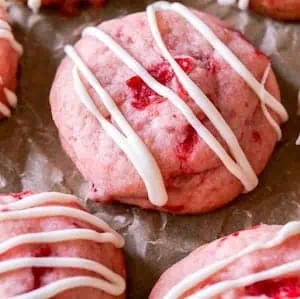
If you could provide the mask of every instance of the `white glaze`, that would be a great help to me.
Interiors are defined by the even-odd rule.
[[[237,5],[241,10],[245,10],[248,9],[250,2],[250,0],[217,0],[220,5],[229,6]]]
[[[27,4],[30,9],[35,13],[38,13],[42,5],[42,0],[28,0],[28,3]]]
[[[47,285],[29,293],[11,298],[14,299],[40,299],[42,298],[49,299],[60,293],[61,293],[67,290],[74,289],[80,287],[88,287],[97,289],[101,290],[105,289],[107,293],[109,293],[112,295],[119,296],[124,292],[122,287],[121,284],[117,287],[111,283],[107,283],[106,281],[98,279],[92,277],[82,276],[73,277],[66,279],[62,279]],[[122,285],[125,286],[124,280],[122,281]],[[117,290],[122,290],[122,292],[117,292]]]
[[[122,133],[119,132],[104,119],[90,97],[79,77],[76,70],[73,72],[73,76],[75,87],[81,101],[87,108],[97,119],[103,128],[124,152],[136,168],[138,172],[143,179],[148,192],[149,201],[158,206],[162,206],[166,204],[167,200],[167,194],[162,176],[159,168],[154,158],[149,150],[140,138],[131,127],[108,93],[101,86],[97,79],[77,54],[74,48],[67,46],[65,50],[76,66],[95,90],[104,105],[118,125]]]
[[[186,7],[179,3],[170,3],[162,1],[163,2],[157,2],[152,5],[154,9],[159,10],[173,11],[178,13],[180,15],[194,27],[213,47],[227,62],[245,81],[249,86],[266,105],[277,113],[283,121],[288,121],[288,116],[287,112],[282,104],[276,99],[265,89],[265,94],[263,98],[260,97],[261,93],[261,85],[254,76],[247,68],[237,57],[217,36],[210,28],[209,26],[200,19],[191,11]]]
[[[257,180],[249,177],[244,172],[239,165],[235,162],[209,130],[203,125],[185,102],[174,92],[169,88],[161,84],[151,76],[147,70],[126,51],[109,36],[98,28],[90,27],[84,30],[83,35],[90,35],[98,39],[106,44],[118,57],[121,60],[139,76],[150,88],[163,97],[167,98],[177,109],[181,111],[188,121],[198,134],[210,147],[216,154],[232,174],[236,176],[243,184],[248,192],[257,186]]]
[[[7,106],[0,102],[0,113],[6,117],[10,117],[11,115],[11,111]]]
[[[76,197],[70,195],[52,192],[53,193],[45,193],[29,196],[21,200],[1,205],[0,208],[0,222],[3,221],[40,218],[41,217],[69,217],[87,223],[104,232],[102,233],[89,229],[71,229],[18,235],[0,243],[0,254],[17,247],[28,244],[45,244],[77,240],[83,240],[92,241],[98,243],[110,243],[119,248],[124,246],[124,239],[105,223],[105,222],[81,209],[82,205]],[[125,289],[125,282],[123,278],[106,267],[93,261],[79,258],[57,257],[51,257],[41,258],[32,257],[28,258],[19,258],[4,262],[0,262],[0,274],[19,269],[30,267],[42,267],[75,268],[88,270],[97,273],[106,280],[98,279],[87,276],[73,277],[57,281],[39,289],[13,298],[17,299],[49,298],[62,292],[78,287],[92,287],[117,296],[123,293]],[[79,208],[68,207],[63,205],[75,205]],[[55,206],[58,202],[62,205]],[[8,196],[7,201],[11,199]]]
[[[277,136],[277,141],[281,140],[282,136],[282,132],[280,127],[276,121],[272,116],[268,110],[268,109],[263,101],[261,101],[261,107],[264,114],[266,118],[274,130]],[[260,96],[263,100],[265,93],[265,89],[264,87],[266,83],[271,70],[271,64],[269,63],[264,73],[261,84],[262,88],[261,87],[261,92]]]
[[[266,70],[262,83],[259,83],[253,75],[235,55],[214,33],[206,24],[184,6],[178,3],[171,4],[167,2],[158,2],[149,6],[147,11],[150,27],[154,38],[165,59],[170,63],[180,82],[185,88],[190,96],[206,114],[228,145],[235,160],[229,155],[215,137],[201,123],[186,103],[174,92],[154,79],[141,64],[107,34],[98,28],[90,27],[84,30],[83,36],[89,35],[104,43],[111,51],[132,70],[153,90],[161,96],[168,99],[176,108],[180,110],[190,124],[220,159],[228,170],[241,181],[247,191],[253,190],[259,182],[256,175],[239,144],[237,139],[233,132],[222,116],[199,87],[185,73],[177,63],[167,49],[162,39],[157,23],[155,12],[159,10],[171,10],[178,13],[200,32],[228,63],[246,82],[260,98],[262,110],[267,119],[276,132],[278,139],[282,136],[280,128],[267,109],[268,106],[277,113],[283,121],[288,119],[287,113],[283,106],[264,88],[270,69]],[[123,119],[123,115],[86,65],[76,52],[72,46],[66,46],[66,52],[71,58],[77,67],[73,69],[73,80],[76,91],[81,101],[86,107],[97,119],[105,131],[124,152],[136,168],[145,183],[150,201],[154,204],[162,206],[167,202],[167,196],[160,172],[154,160],[151,160],[151,175],[146,176],[142,170],[139,152],[135,150],[137,140],[128,145],[126,138],[127,134],[123,132],[124,136],[105,120],[89,95],[78,73],[78,69],[91,86],[95,89],[105,106],[114,104],[113,109],[110,113],[117,122]],[[159,190],[150,184],[151,180],[160,186]],[[130,135],[135,133],[126,121],[125,125],[130,128]],[[160,195],[159,200],[152,198],[152,194]],[[159,177],[159,184],[155,179],[155,175]],[[245,6],[245,1],[240,4]],[[148,151],[145,147],[141,150]],[[115,113],[114,117],[111,112]]]
[[[147,9],[148,20],[153,37],[164,58],[168,61],[180,82],[190,96],[206,115],[223,138],[223,139],[227,144],[233,156],[249,181],[249,185],[244,184],[246,191],[250,191],[256,187],[258,183],[258,179],[253,169],[239,144],[239,143],[235,135],[219,111],[201,89],[190,78],[174,59],[168,50],[159,31],[156,16],[156,11],[161,7],[149,5]],[[210,147],[212,146],[206,141]]]
[[[300,145],[300,136],[299,134],[297,141],[296,140],[296,145]]]
[[[68,268],[80,269],[90,271],[102,276],[106,280],[100,279],[95,279],[96,283],[94,287],[100,290],[105,290],[105,292],[115,296],[122,294],[125,288],[125,282],[123,278],[106,267],[91,260],[79,258],[55,257],[39,258],[35,257],[31,258],[19,258],[0,263],[0,274],[25,268],[37,267]],[[72,276],[70,278],[61,280],[47,285],[48,292],[45,291],[45,288],[41,288],[35,291],[30,292],[23,295],[12,297],[15,298],[35,298],[49,298],[56,294],[62,293],[63,291],[74,288]],[[75,287],[86,287],[90,285],[85,283],[85,280],[89,281],[93,277],[85,276],[80,276],[81,280]],[[35,292],[39,294],[40,297],[34,294]],[[58,282],[60,285],[58,288],[57,284]],[[51,296],[49,295],[49,291],[51,292]]]
[[[267,270],[234,280],[226,281],[217,283],[206,288],[194,295],[187,297],[187,299],[209,298],[213,298],[215,296],[223,294],[225,292],[235,289],[248,286],[256,283],[262,281],[281,277],[282,276],[286,276],[300,271],[300,260],[293,262],[281,265]]]
[[[13,202],[5,204],[0,204],[0,211],[7,210],[5,211],[12,210],[21,210],[48,204],[75,204],[81,206],[83,209],[83,204],[75,196],[67,194],[64,194],[56,192],[46,192],[48,193],[44,193],[34,194],[28,197],[26,197],[26,200],[13,201]],[[5,197],[7,201],[12,200],[13,200],[13,196],[7,196]]]
[[[280,231],[276,234],[274,238],[268,241],[255,243],[236,254],[205,267],[187,277],[171,289],[164,299],[177,299],[187,291],[199,284],[239,259],[256,251],[275,247],[283,243],[288,239],[292,237],[300,234],[300,222],[291,222],[282,227]],[[257,281],[268,279],[290,273],[295,265],[299,268],[299,261],[295,261],[285,265],[282,267],[278,267],[261,272],[260,275],[250,275],[245,277],[241,280],[233,281],[224,281],[218,284],[212,285],[214,293],[207,292],[204,289],[189,297],[191,298],[209,298],[214,295],[230,288],[238,287],[242,280],[242,285],[247,285],[251,284],[251,279],[258,279]]]

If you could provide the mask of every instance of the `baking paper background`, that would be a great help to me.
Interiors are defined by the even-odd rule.
[[[172,216],[162,213],[144,211],[138,208],[118,205],[106,206],[90,204],[90,209],[108,222],[125,237],[128,269],[128,298],[133,299],[146,299],[155,282],[164,270],[199,246],[231,232],[261,223],[275,224],[283,224],[291,220],[300,219],[300,147],[296,147],[295,142],[300,129],[300,120],[297,116],[297,95],[300,84],[300,24],[292,23],[285,24],[267,19],[250,12],[242,12],[233,8],[221,7],[213,1],[190,0],[183,3],[211,13],[225,20],[246,34],[247,38],[270,56],[282,91],[282,99],[290,114],[290,119],[283,129],[284,139],[279,143],[269,164],[260,178],[260,185],[254,192],[241,196],[230,205],[213,213],[201,216]],[[56,129],[52,121],[48,99],[49,91],[57,66],[64,55],[63,50],[64,45],[75,42],[79,37],[81,31],[85,26],[144,9],[151,1],[111,0],[104,10],[86,9],[76,18],[67,18],[52,10],[44,10],[38,15],[33,15],[28,9],[21,5],[10,6],[10,14],[15,26],[15,33],[18,40],[24,45],[25,53],[22,59],[20,73],[20,82],[18,91],[19,105],[12,118],[0,123],[0,193],[17,192],[21,190],[70,192],[85,198],[87,184],[60,147]]]

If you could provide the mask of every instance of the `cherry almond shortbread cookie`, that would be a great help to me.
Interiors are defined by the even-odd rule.
[[[16,88],[17,82],[17,75],[18,65],[19,59],[23,51],[22,46],[16,41],[12,32],[12,28],[9,24],[9,17],[6,11],[6,6],[5,2],[0,0],[0,55],[1,59],[0,64],[0,120],[6,117],[10,117],[12,109],[16,107],[17,103],[17,98],[14,92]]]
[[[266,15],[279,20],[293,21],[294,20],[300,20],[300,0],[217,0],[219,4],[224,5],[228,5],[230,6],[234,5],[238,6],[241,10],[251,9],[261,14]]]
[[[0,266],[0,298],[37,299],[45,298],[64,299],[84,298],[93,299],[125,299],[125,267],[123,255],[121,248],[124,243],[122,237],[118,234],[103,221],[87,212],[76,197],[59,193],[47,193],[33,194],[28,193],[14,194],[7,196],[0,196],[0,253],[1,257]]]
[[[264,299],[271,298],[275,299],[300,298],[300,222],[292,222],[284,226],[272,226],[262,225],[249,230],[238,232],[203,246],[199,248],[164,273],[152,291],[149,299],[185,299],[207,298],[230,299],[252,299],[257,298]]]
[[[139,13],[105,22],[97,27],[89,27],[84,30],[82,39],[73,47],[68,45],[65,50],[67,55],[59,67],[50,96],[53,118],[58,128],[63,147],[91,185],[89,198],[105,203],[115,201],[173,213],[201,213],[210,211],[226,204],[243,192],[251,192],[258,184],[257,175],[263,170],[274,149],[277,140],[281,138],[280,123],[287,120],[287,112],[280,103],[280,92],[268,58],[245,39],[242,35],[211,15],[192,10],[178,3],[158,2],[148,7],[146,13]]]

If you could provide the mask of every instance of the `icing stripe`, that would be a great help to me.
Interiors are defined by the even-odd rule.
[[[81,240],[92,241],[98,243],[110,243],[119,248],[124,245],[124,239],[103,221],[96,217],[89,214],[85,211],[81,210],[83,206],[75,196],[53,192],[31,195],[18,201],[0,205],[0,221],[4,221],[39,218],[44,217],[68,217],[85,222],[105,232],[99,232],[89,229],[80,228],[43,232],[31,233],[15,236],[1,243],[0,244],[0,254],[23,245],[65,242],[75,240]],[[31,292],[14,297],[20,299],[49,298],[65,291],[80,287],[90,287],[98,289],[112,295],[121,295],[125,289],[125,281],[122,277],[103,265],[94,261],[80,258],[58,257],[36,258],[38,257],[15,258],[4,262],[0,262],[0,274],[25,268],[38,267],[67,268],[81,269],[94,272],[105,279],[83,276],[62,279]],[[65,204],[76,204],[79,208],[73,208],[65,206],[54,206],[58,203]],[[11,196],[5,196],[4,200],[11,201]]]
[[[90,277],[82,276],[76,277],[66,279],[62,279],[58,281],[45,286],[41,288],[24,295],[13,297],[13,299],[32,299],[51,298],[58,294],[63,292],[67,290],[74,289],[80,287],[88,287],[106,291],[111,294],[117,296],[122,294],[124,292],[116,292],[115,286],[113,286],[102,280]],[[125,286],[124,289],[125,291]]]
[[[111,233],[99,233],[95,231],[88,229],[69,229],[61,231],[56,231],[37,233],[33,233],[21,235],[16,236],[4,242],[0,243],[0,254],[2,254],[9,250],[21,245],[30,244],[55,243],[66,241],[80,240],[84,240],[93,241],[99,243],[112,243],[115,247],[120,248],[120,244],[118,239]]]
[[[218,52],[227,62],[247,83],[257,95],[259,98],[261,93],[261,85],[253,75],[247,68],[236,56],[216,35],[207,25],[185,6],[179,3],[157,2],[152,5],[154,9],[164,10],[168,11],[170,10],[176,12],[180,15],[196,29]],[[288,121],[288,116],[287,112],[281,103],[274,98],[268,91],[264,89],[266,95],[261,100],[269,107],[273,110],[281,117],[282,121]]]
[[[101,230],[110,232],[115,235],[115,236],[118,241],[118,247],[123,247],[124,241],[122,237],[113,230],[103,221],[95,216],[89,214],[79,209],[60,206],[48,206],[46,207],[37,207],[19,211],[5,212],[0,214],[0,221],[18,220],[25,219],[45,217],[67,217],[72,218],[88,223],[93,226]]]
[[[170,292],[163,299],[177,299],[186,292],[199,284],[231,264],[238,259],[243,257],[247,255],[262,249],[267,249],[278,246],[284,242],[288,239],[299,234],[300,232],[300,222],[291,222],[286,225],[282,227],[280,231],[276,234],[274,238],[269,241],[262,242],[258,242],[253,244],[236,254],[222,260],[216,262],[192,274],[184,279],[170,290]],[[197,293],[193,294],[194,298],[198,298]],[[199,298],[202,298],[201,295]]]
[[[42,0],[28,0],[28,3],[27,4],[30,9],[35,13],[38,13],[42,5]]]
[[[84,30],[83,35],[91,35],[103,42],[118,56],[118,58],[125,62],[148,86],[158,94],[166,98],[178,109],[183,113],[187,120],[196,131],[201,138],[205,141],[216,154],[232,174],[240,180],[248,191],[253,189],[254,185],[243,172],[239,165],[234,161],[208,129],[202,124],[189,107],[175,92],[161,84],[152,77],[143,66],[139,63],[126,51],[109,36],[97,28],[90,27]]]
[[[220,5],[228,6],[232,6],[236,4],[237,4],[237,5],[241,10],[245,10],[248,9],[250,2],[250,0],[217,0]]]
[[[255,188],[258,183],[258,179],[253,169],[239,144],[238,140],[228,124],[226,122],[221,114],[210,100],[205,94],[182,69],[169,52],[163,40],[158,27],[156,16],[156,12],[159,8],[159,6],[153,6],[149,5],[147,9],[148,20],[154,39],[164,58],[168,61],[180,82],[183,86],[189,95],[205,114],[223,138],[229,147],[233,156],[240,166],[248,178],[251,183],[252,187],[245,191],[249,191],[254,188]]]
[[[16,108],[18,100],[16,94],[7,88],[4,88],[4,92],[7,100],[11,107]]]
[[[282,136],[282,132],[280,127],[276,121],[274,119],[268,110],[264,102],[262,100],[261,102],[261,108],[266,118],[270,124],[273,128],[276,133],[278,142],[280,139],[281,141]],[[269,63],[264,73],[261,84],[262,88],[261,87],[261,92],[260,97],[263,98],[264,98],[265,94],[265,89],[264,87],[266,83],[268,77],[271,70],[271,64]]]
[[[90,260],[79,258],[55,257],[40,258],[34,257],[27,258],[12,259],[4,262],[0,262],[0,274],[21,269],[35,267],[67,268],[72,268],[90,271],[102,276],[106,280],[96,279],[96,285],[98,289],[105,290],[106,293],[113,295],[121,295],[125,289],[125,283],[123,278],[106,267],[100,264]],[[55,283],[51,283],[46,286],[46,288],[50,289],[56,294],[60,293],[66,290],[69,290],[75,288],[72,284],[73,278],[66,278],[68,279],[59,280],[61,286],[56,288],[54,287]],[[37,290],[42,298],[48,298],[54,295],[49,296],[43,287]],[[34,298],[35,290],[24,295],[13,297],[14,298]],[[83,276],[80,284],[75,287],[85,287],[86,285],[83,278],[88,280],[92,277],[86,276],[88,277]]]
[[[11,112],[9,108],[7,106],[0,102],[0,113],[5,116],[8,117],[12,116],[11,115]]]
[[[23,199],[11,203],[5,204],[0,205],[0,211],[6,210],[19,210],[26,209],[39,206],[41,205],[50,204],[76,204],[82,207],[83,208],[84,207],[80,200],[78,200],[75,196],[67,194],[63,194],[55,192],[44,192],[46,193],[34,194]],[[7,196],[7,199],[12,198],[14,198],[10,196]]]
[[[85,90],[84,85],[80,81],[79,76],[75,76],[77,72],[73,73],[77,88],[77,91],[81,100],[85,104],[89,111],[93,113],[106,131],[122,149],[133,164],[143,179],[148,192],[149,200],[154,204],[158,206],[162,206],[166,204],[167,200],[167,194],[162,176],[159,168],[155,160],[150,152],[143,142],[131,127],[116,105],[113,100],[109,95],[102,87],[96,78],[84,63],[73,48],[71,46],[67,46],[65,50],[76,66],[95,90],[108,111],[116,122],[123,133],[123,137],[112,128],[103,118]]]
[[[187,297],[187,299],[212,298],[215,296],[220,295],[227,291],[251,285],[261,281],[267,280],[280,277],[284,275],[288,275],[300,270],[300,261],[296,261],[282,265],[257,273],[244,277],[239,279],[226,281],[214,284],[206,288],[194,295]],[[281,297],[284,298],[289,298],[287,297]]]

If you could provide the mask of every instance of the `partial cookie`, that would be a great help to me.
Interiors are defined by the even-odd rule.
[[[258,13],[269,16],[275,19],[282,20],[291,21],[296,20],[300,20],[300,0],[218,0],[219,3],[223,5],[232,5],[236,4],[242,9],[247,9],[248,7]]]
[[[17,75],[18,65],[19,59],[23,51],[21,45],[17,43],[13,35],[11,27],[9,24],[9,18],[6,12],[5,4],[0,1],[0,55],[1,59],[0,64],[0,119],[11,116],[12,109],[16,107],[17,103],[17,98],[14,92],[16,88],[17,84]]]
[[[180,4],[171,5],[166,2],[161,2],[148,7],[148,14],[139,13],[105,22],[98,26],[86,29],[81,40],[73,47],[67,46],[66,51],[69,57],[64,59],[57,72],[50,96],[53,118],[57,126],[64,148],[91,185],[90,198],[106,203],[114,201],[175,213],[201,213],[213,210],[228,203],[242,192],[254,190],[258,182],[257,176],[265,167],[281,134],[279,124],[287,118],[287,113],[279,102],[280,96],[279,88],[268,58],[245,39],[242,35],[211,15],[191,10]]]
[[[187,257],[166,271],[161,277],[151,293],[149,299],[218,298],[222,299],[255,298],[300,298],[300,222],[292,222],[284,226],[272,226],[262,225],[249,230],[238,232],[203,246],[193,252]]]
[[[27,3],[28,7],[34,12],[37,13],[43,5],[44,6],[50,6],[57,7],[64,13],[73,15],[74,14],[78,11],[79,6],[82,4],[90,4],[96,7],[101,7],[105,4],[107,0],[20,0],[24,3]]]
[[[270,16],[273,18],[281,20],[287,20],[291,21],[296,20],[300,20],[300,1],[298,0],[251,0],[250,4],[250,8],[254,10],[259,13]]]
[[[103,221],[87,212],[76,197],[59,193],[47,193],[34,194],[28,193],[16,194],[0,197],[0,253],[1,257],[0,266],[0,298],[29,298],[33,299],[46,298],[65,299],[69,298],[110,299],[120,299],[125,298],[125,267],[123,254],[121,248],[124,242],[121,236],[114,231]]]

